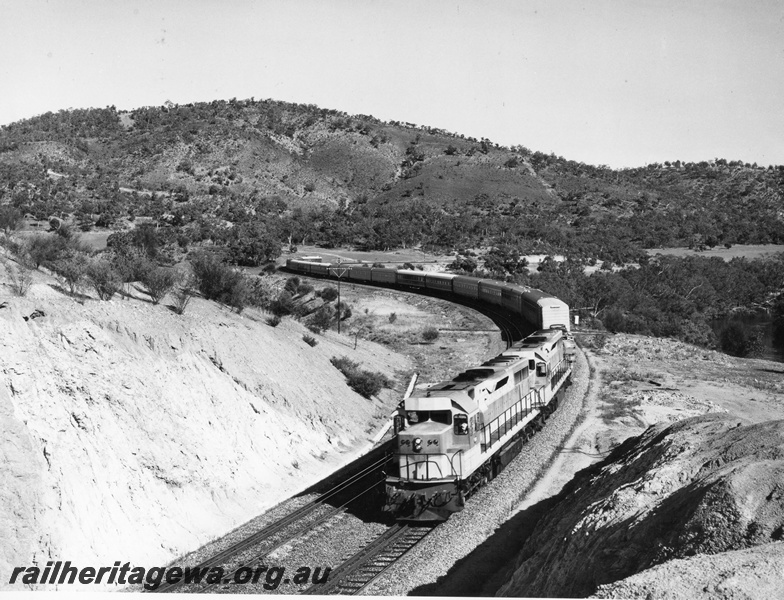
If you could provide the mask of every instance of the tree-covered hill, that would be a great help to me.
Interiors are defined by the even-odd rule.
[[[230,244],[232,238],[260,235],[279,240],[374,248],[424,245],[450,250],[473,246],[512,246],[520,252],[556,252],[619,263],[640,258],[642,247],[784,242],[784,167],[761,167],[722,159],[699,163],[672,163],[620,170],[582,164],[519,147],[508,148],[432,128],[276,101],[234,100],[143,108],[124,113],[112,107],[49,113],[0,128],[0,201],[39,218],[62,215],[85,229],[95,226],[122,227],[137,217],[149,217],[176,230],[181,243],[208,241]]]

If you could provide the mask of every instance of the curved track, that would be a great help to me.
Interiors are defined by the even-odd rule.
[[[481,301],[455,295],[447,292],[420,287],[392,285],[378,282],[371,282],[352,280],[347,280],[341,284],[374,289],[384,289],[436,298],[471,308],[491,319],[500,330],[503,341],[509,346],[530,334],[534,329],[529,326],[517,316],[501,307],[490,305]],[[305,274],[282,267],[281,271],[292,274],[298,277],[336,282],[335,278],[310,274]]]

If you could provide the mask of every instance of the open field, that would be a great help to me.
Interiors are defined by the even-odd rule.
[[[708,250],[702,251],[686,248],[666,248],[646,249],[647,253],[652,256],[659,254],[680,257],[694,256],[713,257],[719,257],[727,261],[735,258],[742,257],[750,259],[762,258],[766,256],[770,256],[784,251],[784,245],[768,244],[763,245],[735,245],[730,248],[718,247]]]

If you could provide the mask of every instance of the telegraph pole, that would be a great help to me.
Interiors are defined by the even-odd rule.
[[[338,267],[333,270],[338,279],[337,315],[338,323],[338,334],[342,333],[341,332],[341,280],[348,270],[348,268],[341,267],[341,262],[342,260],[339,256],[338,261]]]

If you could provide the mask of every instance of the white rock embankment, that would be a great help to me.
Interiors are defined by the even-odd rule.
[[[358,349],[334,335],[323,337],[314,349],[301,340],[300,325],[286,320],[275,329],[250,315],[239,315],[197,298],[182,316],[140,300],[85,301],[83,305],[55,290],[39,275],[27,298],[12,297],[4,285],[0,290],[0,404],[0,474],[0,517],[5,533],[0,540],[0,581],[6,584],[10,567],[63,559],[86,566],[112,565],[117,559],[141,566],[156,566],[186,552],[241,523],[329,472],[363,446],[385,419],[393,394],[386,393],[387,402],[363,399],[347,387],[344,378],[329,362],[330,356],[346,356],[391,377],[412,367],[406,359],[376,344],[361,343]],[[29,318],[38,309],[46,316]]]

